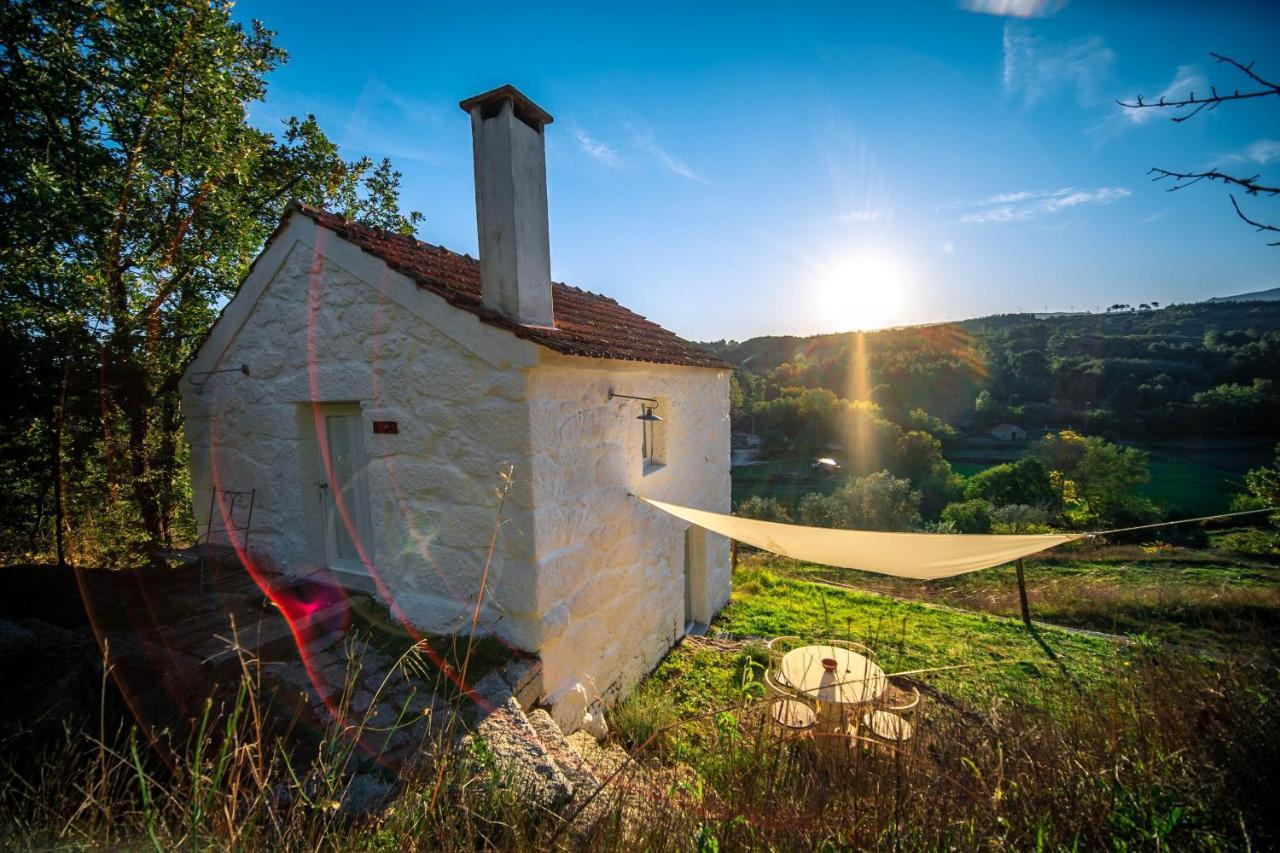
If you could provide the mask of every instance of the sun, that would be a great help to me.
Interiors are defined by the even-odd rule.
[[[868,330],[887,327],[902,322],[909,277],[906,265],[890,253],[878,250],[866,249],[840,255],[820,270],[816,289],[817,307],[826,325],[843,330]]]

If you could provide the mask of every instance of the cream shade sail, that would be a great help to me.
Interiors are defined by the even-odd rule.
[[[1051,534],[1017,535],[892,533],[808,527],[736,517],[640,498],[653,506],[683,520],[738,541],[779,554],[808,562],[916,579],[938,579],[997,566],[1081,538],[1087,534]]]

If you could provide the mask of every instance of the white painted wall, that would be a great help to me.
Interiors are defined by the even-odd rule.
[[[406,617],[428,632],[454,631],[469,619],[494,519],[496,472],[508,461],[516,468],[482,624],[543,658],[545,696],[568,727],[576,726],[567,697],[578,683],[609,705],[655,665],[684,630],[686,524],[636,500],[632,493],[719,512],[730,510],[728,376],[726,371],[562,356],[478,321],[298,214],[262,256],[191,365],[187,375],[246,363],[251,373],[214,376],[200,396],[184,381],[183,404],[191,456],[194,508],[198,522],[207,517],[210,488],[258,489],[250,549],[259,558],[300,574],[324,563],[313,403],[357,403],[362,414],[373,537],[367,548],[376,576]],[[695,535],[693,619],[705,623],[729,601],[730,569],[728,541],[699,531]],[[606,397],[610,391],[662,399],[664,465],[642,467],[640,403]],[[374,434],[374,419],[397,421],[397,435]]]
[[[294,573],[309,572],[324,562],[313,403],[355,402],[362,408],[373,540],[366,544],[377,576],[407,617],[427,631],[453,630],[469,618],[495,517],[497,472],[505,462],[528,469],[529,439],[521,364],[533,346],[449,306],[356,249],[344,259],[352,266],[367,265],[360,277],[338,264],[337,257],[353,247],[295,215],[295,227],[278,238],[271,250],[285,252],[277,271],[255,290],[248,281],[216,329],[225,334],[237,320],[245,321],[228,341],[210,338],[188,373],[246,363],[252,375],[227,374],[214,377],[199,396],[184,382],[183,403],[192,462],[194,511],[199,522],[207,518],[210,488],[258,489],[250,551]],[[534,611],[532,537],[532,492],[527,478],[517,481],[507,505],[508,526],[491,569],[491,603],[484,620],[512,641],[526,648],[537,648],[539,617]],[[470,335],[487,339],[489,362],[462,344]],[[373,434],[373,419],[397,421],[398,435]]]
[[[541,365],[530,373],[528,392],[531,430],[539,609],[543,616],[544,689],[554,706],[581,681],[590,696],[610,705],[649,672],[684,631],[685,531],[690,527],[631,496],[639,495],[719,512],[730,512],[728,375],[726,371],[563,356],[543,351]],[[693,618],[704,624],[728,602],[730,587],[729,542],[721,536],[697,532],[693,540],[706,550],[694,590]],[[658,398],[666,432],[664,465],[644,470],[641,460],[640,402],[607,398],[610,388],[620,393]],[[575,725],[564,713],[557,716],[562,725]]]

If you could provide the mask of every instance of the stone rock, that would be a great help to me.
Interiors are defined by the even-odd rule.
[[[547,751],[573,787],[574,801],[580,803],[599,788],[600,783],[581,754],[576,751],[548,713],[543,709],[538,708],[527,714],[528,719]]]
[[[338,812],[341,817],[349,819],[362,817],[376,813],[386,807],[394,797],[395,786],[370,774],[357,774],[352,777],[343,791],[340,801]]]
[[[558,696],[553,703],[551,715],[556,724],[563,733],[571,734],[581,728],[583,716],[590,702],[590,698],[584,685],[580,682],[575,682]]]
[[[473,689],[481,700],[491,706],[500,706],[513,696],[511,686],[503,679],[500,671],[495,670],[485,675],[473,685]]]
[[[596,705],[593,710],[585,713],[582,718],[581,729],[589,734],[598,741],[604,740],[608,734],[608,727],[605,718],[603,709]]]
[[[477,768],[485,771],[492,770],[500,784],[512,787],[540,806],[556,812],[574,796],[572,786],[546,748],[515,698],[509,698],[486,717],[462,743],[464,749],[469,750],[476,739],[484,743],[494,760],[493,768]]]
[[[527,658],[513,661],[505,666],[501,671],[501,675],[523,707],[529,707],[540,698],[542,689],[542,666],[540,661],[535,658]]]

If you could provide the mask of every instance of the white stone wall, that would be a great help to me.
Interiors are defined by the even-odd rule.
[[[451,630],[469,619],[495,518],[497,471],[508,461],[519,471],[529,468],[528,410],[523,401],[525,380],[519,368],[493,366],[331,259],[319,261],[312,245],[296,242],[216,362],[206,355],[192,370],[248,364],[251,376],[215,375],[200,396],[185,382],[184,407],[193,468],[193,500],[197,521],[207,518],[211,484],[216,481],[222,489],[257,489],[250,551],[293,572],[306,572],[324,563],[313,402],[358,402],[362,413],[373,541],[365,544],[378,579],[407,617],[429,632]],[[539,619],[533,608],[532,484],[518,478],[505,509],[508,520],[490,573],[491,603],[483,618],[502,635],[525,648],[537,648]],[[397,421],[399,434],[373,434],[373,419]],[[410,285],[397,299],[435,299]],[[446,306],[445,316],[470,317]]]
[[[553,706],[579,683],[608,706],[649,672],[684,631],[685,524],[632,497],[639,495],[713,511],[730,512],[728,374],[722,371],[559,356],[547,352],[527,383],[531,425],[538,609],[543,619],[542,653],[546,699]],[[694,546],[705,547],[705,570],[695,574],[693,618],[704,624],[728,602],[730,587],[729,542],[721,536],[695,531]],[[641,460],[640,402],[607,398],[610,388],[619,393],[658,398],[665,431],[665,464],[646,470]]]
[[[482,626],[543,657],[544,699],[555,707],[573,708],[572,695],[610,704],[653,668],[683,632],[687,525],[636,499],[635,494],[724,513],[730,510],[728,374],[724,371],[561,356],[487,324],[433,296],[358,249],[296,214],[260,259],[187,373],[249,365],[250,375],[217,374],[198,396],[189,382],[182,384],[196,518],[205,521],[211,488],[258,489],[250,551],[293,572],[313,571],[324,560],[313,403],[358,403],[363,421],[372,535],[366,546],[382,591],[422,630],[445,633],[468,623],[495,518],[497,471],[511,462],[515,476],[493,565]],[[731,587],[728,540],[694,529],[693,619],[704,624],[727,603]],[[607,397],[610,391],[660,398],[662,466],[642,466],[640,403]],[[374,419],[397,421],[398,435],[374,434]]]

